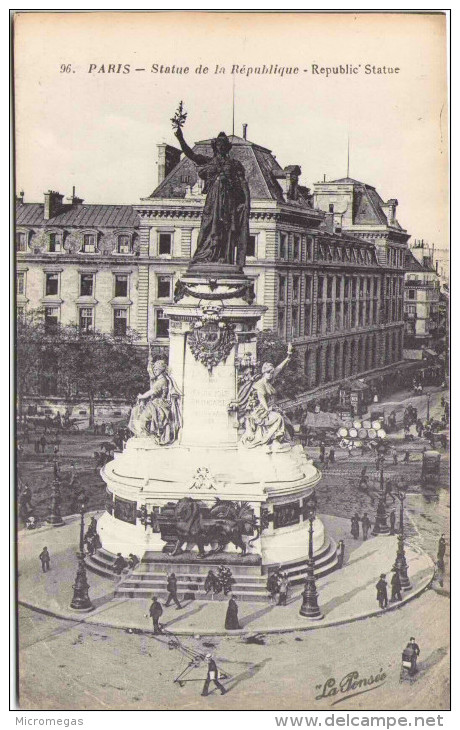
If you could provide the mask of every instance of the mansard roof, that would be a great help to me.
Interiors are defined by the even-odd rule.
[[[16,225],[33,226],[61,226],[88,228],[99,227],[122,228],[129,228],[138,227],[139,223],[138,215],[132,206],[126,205],[62,205],[56,215],[48,220],[44,220],[44,204],[34,203],[23,203],[16,206]]]
[[[282,203],[286,202],[280,185],[275,175],[282,176],[283,170],[270,150],[240,137],[230,134],[229,139],[233,145],[229,156],[238,160],[244,165],[252,199],[268,199]],[[198,180],[197,166],[190,160],[184,156],[147,199],[168,198],[184,198],[186,194],[186,189],[195,185]],[[208,139],[196,143],[193,147],[194,152],[212,157],[213,153],[211,145],[212,140]],[[305,207],[312,208],[307,196],[306,188],[298,185],[299,199],[293,203]]]
[[[375,187],[357,180],[349,177],[337,179],[329,182],[335,184],[348,184],[353,185],[353,224],[358,225],[388,225],[389,223],[385,213],[382,207],[385,203],[376,190]],[[403,230],[396,219],[391,222],[391,227]]]

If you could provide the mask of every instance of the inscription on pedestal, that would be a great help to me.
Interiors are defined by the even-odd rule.
[[[125,522],[136,525],[136,519],[137,507],[136,502],[124,499],[119,497],[115,497],[114,512],[114,517]]]
[[[293,502],[282,505],[275,505],[273,519],[275,529],[297,524],[300,522],[300,507],[298,502]]]

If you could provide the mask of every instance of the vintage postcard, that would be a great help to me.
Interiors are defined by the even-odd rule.
[[[16,481],[13,501],[17,546],[17,712],[33,710],[72,711],[75,725],[83,710],[277,710],[276,725],[294,725],[292,713],[302,712],[305,724],[369,724],[361,711],[386,712],[386,725],[441,725],[450,705],[450,289],[448,206],[448,12],[39,12],[13,11],[14,70],[15,211],[12,254],[15,265],[13,308],[16,325]]]

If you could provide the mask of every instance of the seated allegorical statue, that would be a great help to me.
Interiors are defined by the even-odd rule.
[[[275,403],[275,389],[271,383],[280,373],[290,360],[293,346],[289,344],[287,357],[276,367],[271,363],[264,363],[262,367],[262,375],[253,385],[248,400],[245,422],[245,430],[241,440],[244,445],[249,448],[265,445],[271,450],[279,450],[288,447],[290,441],[286,429],[286,417],[277,407]]]
[[[137,401],[131,412],[129,424],[129,428],[136,437],[152,437],[158,445],[167,445],[173,443],[177,438],[179,430],[182,424],[180,401],[180,394],[172,378],[167,371],[167,366],[165,360],[157,360],[150,369],[151,379],[150,390],[137,396]]]

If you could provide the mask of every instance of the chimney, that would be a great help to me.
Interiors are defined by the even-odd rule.
[[[16,195],[16,203],[19,204],[23,204],[24,202],[24,192],[22,189],[18,195]]]
[[[243,139],[246,140],[247,138],[247,129],[248,125],[247,123],[243,123],[242,127],[243,129]]]
[[[72,196],[66,199],[70,202],[70,204],[73,206],[81,205],[84,201],[84,200],[76,196],[75,190],[75,186],[73,186],[72,191]]]
[[[59,211],[62,205],[62,200],[64,196],[55,191],[50,190],[44,194],[45,198],[44,207],[44,220],[48,220],[54,217]]]
[[[438,265],[439,263],[437,259],[435,263],[436,269],[436,274],[438,274]]]
[[[390,225],[394,223],[396,218],[396,209],[398,205],[398,199],[390,199],[381,206],[383,211],[387,218],[388,222]]]
[[[165,143],[157,144],[158,166],[158,186],[178,163],[181,155],[181,150],[180,150]]]

